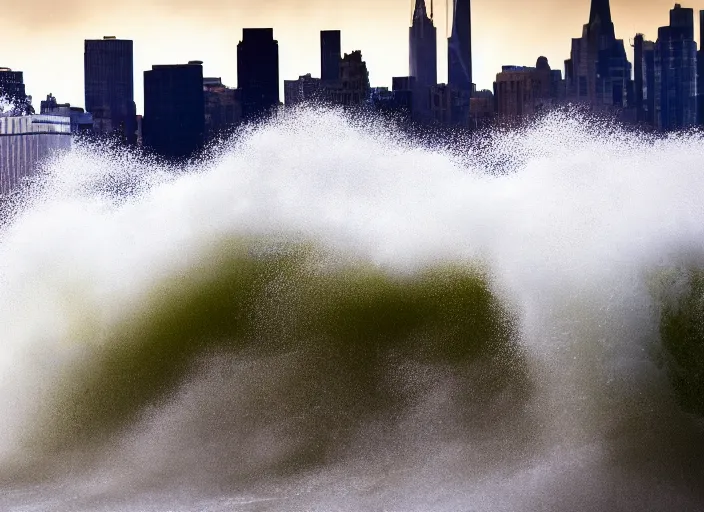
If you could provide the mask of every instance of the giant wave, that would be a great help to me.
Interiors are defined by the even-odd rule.
[[[55,161],[8,206],[0,239],[0,408],[0,505],[5,510],[526,510],[700,510],[704,503],[703,345],[704,191],[704,141],[698,132],[653,138],[569,112],[552,113],[525,128],[450,145],[406,141],[388,122],[303,107],[246,130],[212,148],[207,158],[175,168],[123,151],[84,145]]]

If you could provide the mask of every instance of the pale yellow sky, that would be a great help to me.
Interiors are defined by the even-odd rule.
[[[111,35],[135,40],[135,98],[140,113],[143,95],[142,72],[153,65],[203,60],[205,75],[222,77],[226,84],[236,86],[236,47],[243,27],[271,26],[279,42],[281,79],[292,79],[309,72],[319,77],[319,29],[341,29],[343,53],[360,48],[369,68],[372,86],[390,85],[391,77],[408,74],[408,28],[412,0],[210,0],[62,0],[25,0],[22,6],[15,0],[0,0],[3,4],[3,28],[0,32],[0,65],[24,71],[28,93],[33,95],[36,104],[51,91],[60,101],[83,107],[83,39]],[[545,55],[553,68],[564,69],[563,60],[569,56],[570,38],[579,36],[589,14],[589,0],[472,0],[474,80],[479,88],[489,88],[502,64],[533,65],[539,55]],[[655,39],[658,27],[668,23],[668,12],[674,5],[674,0],[611,0],[617,35],[629,41],[637,31]],[[446,45],[445,0],[437,0],[434,8],[438,31],[438,79],[446,80]],[[682,6],[704,10],[704,0],[697,0]]]

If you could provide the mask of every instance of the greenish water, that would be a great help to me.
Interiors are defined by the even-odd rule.
[[[691,268],[685,272],[686,282],[683,292],[677,297],[665,303],[663,307],[660,329],[663,347],[663,359],[679,401],[686,410],[704,417],[704,272],[698,268]]]

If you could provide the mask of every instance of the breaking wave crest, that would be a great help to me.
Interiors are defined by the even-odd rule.
[[[304,246],[270,248],[264,243],[229,242],[208,255],[202,268],[192,268],[153,286],[145,298],[132,307],[133,313],[110,326],[77,324],[70,341],[86,347],[80,361],[60,375],[45,418],[39,418],[36,444],[45,449],[80,448],[133,423],[143,407],[164,400],[183,380],[195,358],[215,353],[276,360],[274,368],[288,374],[286,388],[278,390],[274,404],[261,395],[244,409],[231,412],[238,415],[246,412],[255,430],[263,429],[272,420],[281,425],[293,417],[296,449],[291,448],[293,460],[321,460],[341,444],[347,430],[363,424],[364,416],[387,413],[422,391],[422,386],[394,386],[394,374],[401,373],[404,380],[415,381],[412,367],[469,369],[478,364],[482,370],[464,386],[486,399],[514,383],[513,398],[519,400],[525,389],[525,370],[514,335],[514,320],[493,296],[482,274],[463,268],[437,268],[412,276],[393,276],[363,265],[331,269],[321,265],[320,255]]]
[[[0,506],[5,510],[527,510],[699,510],[704,502],[703,308],[704,210],[702,203],[704,142],[698,133],[651,139],[567,112],[551,114],[521,131],[489,134],[447,147],[408,141],[382,120],[352,119],[329,109],[298,109],[214,147],[209,159],[176,169],[127,153],[86,145],[52,163],[7,209],[0,244],[0,315],[3,349],[0,359],[0,408]]]

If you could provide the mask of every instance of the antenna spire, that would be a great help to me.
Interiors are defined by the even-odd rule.
[[[415,5],[413,17],[415,18],[417,17],[421,19],[423,19],[427,16],[426,11],[426,7],[425,0],[415,0]]]
[[[598,20],[603,24],[608,24],[612,23],[610,4],[610,0],[592,0],[591,4],[590,13],[590,17],[589,22],[591,24]]]

